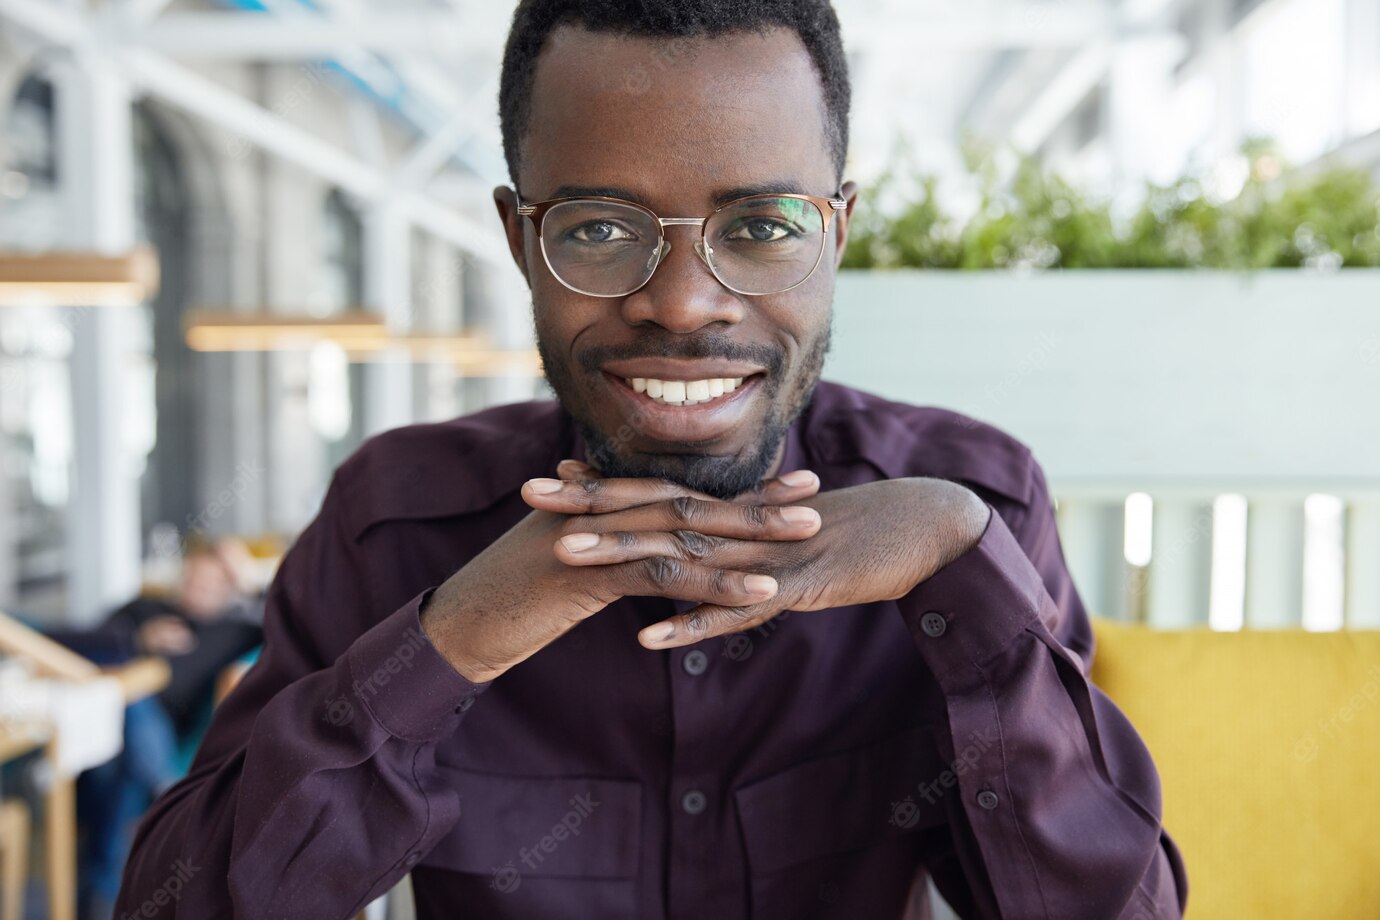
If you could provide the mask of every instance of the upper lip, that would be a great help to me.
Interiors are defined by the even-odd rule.
[[[643,358],[612,361],[602,365],[603,370],[616,376],[627,378],[650,378],[666,380],[700,380],[718,378],[743,378],[765,371],[762,367],[740,364],[718,359]]]

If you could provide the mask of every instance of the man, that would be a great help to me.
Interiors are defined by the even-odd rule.
[[[847,138],[848,81],[835,15],[825,0],[664,2],[533,0],[519,4],[505,54],[499,101],[513,188],[494,194],[514,259],[530,285],[544,369],[559,400],[500,407],[448,423],[408,427],[373,439],[338,470],[319,515],[291,549],[269,595],[264,656],[221,710],[190,776],[161,800],[142,829],[119,903],[131,913],[178,879],[161,917],[345,918],[410,873],[421,918],[871,918],[920,915],[926,873],[964,917],[1178,918],[1187,895],[1182,861],[1160,825],[1158,776],[1132,726],[1084,677],[1092,649],[1087,618],[1062,559],[1043,473],[1024,446],[996,429],[950,412],[901,405],[818,381],[829,338],[833,285],[857,189],[840,181]]]

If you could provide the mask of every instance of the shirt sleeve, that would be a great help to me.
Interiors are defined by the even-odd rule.
[[[948,828],[924,837],[925,862],[941,893],[963,917],[1068,920],[1158,920],[1181,917],[1187,899],[1187,879],[1179,852],[1161,825],[1160,781],[1149,753],[1130,722],[1086,676],[1092,657],[1091,627],[1063,558],[1044,474],[1032,458],[1035,493],[1024,514],[1012,513],[1014,530],[990,503],[991,518],[979,542],[897,602],[919,651],[944,696],[943,721],[935,742],[948,767],[919,793],[942,808]]]
[[[471,683],[451,667],[420,629],[419,611],[431,588],[381,616],[371,599],[368,570],[340,529],[338,489],[334,481],[320,512],[285,557],[266,598],[264,649],[258,661],[218,710],[188,775],[160,798],[139,826],[114,912],[135,917],[154,898],[160,918],[346,918],[392,887],[458,820],[458,797],[434,775],[435,743],[455,731],[476,697],[490,685]]]

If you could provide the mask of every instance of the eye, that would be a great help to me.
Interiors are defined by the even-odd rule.
[[[568,230],[566,235],[570,238],[582,243],[604,243],[636,239],[634,235],[615,222],[607,220],[595,220],[580,224]]]
[[[770,218],[748,218],[741,221],[738,227],[726,235],[725,239],[755,242],[775,242],[794,234],[792,228],[782,221]]]

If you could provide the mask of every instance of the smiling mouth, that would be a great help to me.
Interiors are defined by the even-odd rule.
[[[657,404],[671,406],[691,406],[714,403],[727,397],[743,386],[745,380],[751,380],[756,374],[748,377],[712,378],[693,380],[666,380],[655,378],[620,378],[630,389]]]

